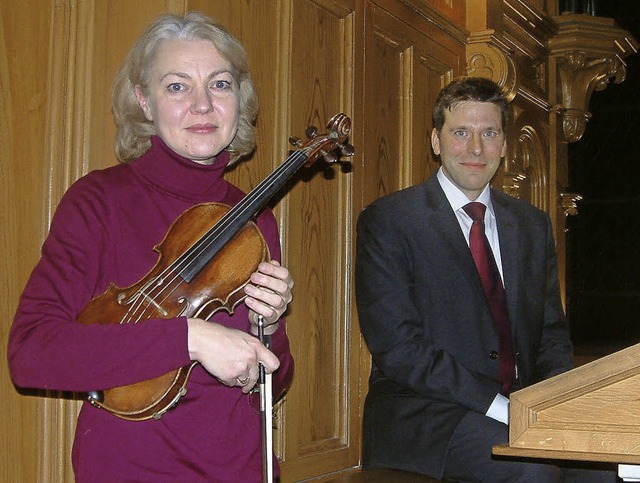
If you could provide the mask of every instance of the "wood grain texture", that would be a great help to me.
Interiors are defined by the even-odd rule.
[[[295,278],[294,299],[288,315],[288,328],[297,369],[291,391],[277,407],[276,452],[282,463],[282,482],[304,481],[359,467],[361,448],[360,425],[370,363],[358,326],[353,283],[355,222],[362,208],[378,197],[424,180],[439,167],[429,145],[432,105],[438,90],[454,77],[466,73],[467,11],[463,0],[147,0],[134,6],[126,0],[34,0],[27,2],[0,0],[0,101],[0,133],[4,146],[0,160],[3,203],[1,244],[4,269],[0,278],[3,294],[0,342],[4,350],[20,291],[36,261],[53,211],[65,189],[82,174],[117,163],[113,151],[114,126],[110,105],[111,82],[127,51],[145,26],[160,13],[201,10],[217,19],[239,38],[247,50],[260,103],[257,125],[258,146],[253,156],[230,171],[227,178],[248,192],[288,156],[288,136],[303,137],[306,126],[315,124],[321,132],[330,116],[343,111],[352,118],[351,142],[357,151],[347,168],[302,171],[272,203],[281,230],[284,261]],[[514,100],[517,126],[508,139],[513,144],[505,175],[525,174],[519,194],[550,212],[558,240],[561,274],[563,278],[564,216],[556,212],[558,192],[567,181],[566,148],[559,139],[557,122],[546,107],[560,98],[553,60],[546,59],[536,36],[515,17],[503,16],[503,1],[472,2],[485,18],[473,22],[496,31],[488,41],[515,49],[515,73],[522,87]],[[9,379],[4,352],[0,358],[0,434],[0,474],[2,481],[72,481],[70,454],[78,404],[60,395],[16,391]],[[570,398],[539,415],[540,423],[559,419],[567,426],[570,414],[604,402],[597,392],[573,407]],[[537,16],[524,0],[508,1],[532,21],[542,38],[548,34],[551,17]],[[530,423],[531,412],[521,411],[514,426],[523,427]],[[629,413],[635,412],[635,401],[629,401]],[[612,422],[609,417],[597,430]]]
[[[521,450],[543,451],[560,459],[573,458],[573,453],[582,453],[580,459],[634,463],[640,462],[640,404],[637,396],[640,390],[640,344],[638,344],[579,367],[568,372],[513,393],[510,399],[510,433],[509,440],[510,454],[515,454]]]
[[[6,349],[10,326],[16,308],[19,295],[38,255],[42,236],[43,201],[46,197],[46,185],[42,184],[43,172],[47,167],[45,144],[43,140],[47,95],[47,74],[50,21],[47,1],[21,2],[0,0],[0,111],[0,138],[2,145],[0,152],[0,193],[2,204],[0,215],[0,258],[2,262],[0,285],[2,296],[0,303],[0,439],[0,481],[37,481],[40,476],[43,448],[42,435],[43,429],[38,415],[42,410],[43,401],[31,391],[17,391],[11,381],[7,367]]]

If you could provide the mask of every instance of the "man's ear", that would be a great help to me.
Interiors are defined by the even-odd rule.
[[[439,134],[435,127],[433,129],[431,135],[431,143],[433,151],[435,155],[440,155],[440,145]]]
[[[143,111],[147,120],[153,122],[153,117],[150,108],[148,104],[148,98],[144,95],[143,88],[139,85],[135,85],[135,94],[139,104]]]

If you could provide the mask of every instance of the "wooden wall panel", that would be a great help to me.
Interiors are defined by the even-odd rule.
[[[407,181],[403,179],[403,161],[406,161],[402,148],[403,120],[404,111],[400,101],[404,96],[405,87],[402,77],[407,62],[403,62],[407,50],[393,34],[394,30],[384,29],[385,20],[389,22],[397,22],[394,18],[372,6],[368,13],[373,24],[370,28],[371,36],[367,40],[367,48],[368,54],[365,59],[365,82],[364,117],[367,123],[368,141],[363,147],[366,166],[364,195],[364,206],[383,195],[396,191],[406,185]]]
[[[360,456],[360,421],[370,361],[358,329],[353,290],[353,253],[355,220],[362,207],[380,195],[420,181],[435,169],[429,145],[430,113],[433,96],[449,77],[460,70],[464,36],[446,20],[449,1],[440,2],[436,11],[424,0],[147,0],[134,9],[125,1],[32,0],[28,11],[21,1],[0,0],[0,75],[3,106],[0,134],[11,141],[2,154],[3,222],[2,248],[7,267],[1,280],[6,296],[0,335],[3,349],[21,288],[36,260],[52,213],[66,188],[83,173],[114,164],[113,139],[115,131],[110,108],[111,82],[123,58],[144,27],[160,13],[200,10],[217,19],[241,40],[248,53],[260,102],[257,126],[258,147],[253,156],[228,173],[228,179],[248,191],[281,163],[289,151],[288,136],[304,137],[305,128],[313,123],[322,132],[333,113],[344,112],[352,118],[356,154],[348,170],[335,166],[326,171],[314,167],[294,179],[273,206],[281,227],[284,258],[296,281],[289,319],[289,333],[296,362],[295,383],[277,410],[276,451],[282,462],[282,483],[308,479],[359,466]],[[70,458],[78,404],[73,396],[32,392],[37,396],[23,396],[12,387],[6,371],[0,371],[2,418],[0,422],[3,481],[73,481]]]
[[[465,21],[465,6],[466,0],[421,0],[421,3],[426,7],[427,5],[445,16],[458,25],[463,25]]]
[[[364,147],[367,166],[364,185],[364,206],[383,195],[423,181],[438,168],[439,164],[434,157],[430,146],[431,114],[435,94],[455,75],[459,75],[462,61],[459,49],[461,45],[438,35],[429,35],[433,29],[426,17],[416,14],[400,2],[379,2],[367,2],[366,21],[369,25],[365,49],[365,80],[363,105],[365,110],[364,116],[368,141]]]
[[[86,37],[78,47],[87,46],[90,69],[85,80],[90,87],[88,95],[88,103],[84,106],[87,111],[87,122],[80,127],[85,138],[84,172],[109,166],[117,162],[114,152],[115,125],[111,111],[111,90],[114,77],[123,60],[135,41],[150,22],[156,17],[165,13],[174,13],[181,14],[186,12],[186,5],[184,0],[147,0],[137,3],[133,9],[131,1],[119,0],[97,1],[93,0],[79,5],[91,5],[92,13],[87,30]]]
[[[286,413],[285,428],[286,440],[283,469],[283,481],[293,481],[342,469],[353,459],[354,436],[349,430],[349,414],[353,401],[357,401],[358,378],[349,368],[349,342],[353,324],[345,301],[349,301],[348,264],[348,248],[352,242],[351,203],[353,173],[343,173],[337,166],[324,171],[322,163],[318,163],[289,186],[289,192],[280,204],[286,215],[283,219],[283,236],[289,267],[295,277],[294,299],[289,318],[289,329],[296,366],[296,376],[285,403]],[[352,117],[354,18],[352,2],[304,1],[292,2],[291,21],[291,44],[289,125],[299,133],[308,125],[315,125],[322,134],[329,118],[341,111]]]
[[[249,1],[223,0],[212,2],[208,0],[187,1],[187,10],[202,11],[223,25],[241,41],[247,52],[251,70],[259,101],[259,107],[257,123],[257,149],[252,157],[239,163],[232,171],[227,174],[227,179],[248,192],[253,188],[284,160],[287,154],[289,134],[285,116],[287,102],[286,98],[288,79],[282,72],[287,67],[289,53],[285,43],[289,9],[288,2],[279,0],[266,1]]]
[[[0,139],[2,147],[0,151],[0,194],[1,200],[0,223],[2,227],[0,231],[0,289],[2,295],[0,305],[0,481],[37,481],[41,459],[43,438],[41,422],[36,415],[42,411],[43,400],[15,390],[8,373],[6,363],[6,351],[8,335],[20,292],[33,266],[33,261],[38,255],[43,232],[43,200],[46,196],[43,171],[47,164],[44,134],[46,128],[48,51],[50,43],[50,1],[17,2],[13,0],[0,0]]]
[[[217,19],[242,41],[248,53],[260,102],[257,126],[258,146],[252,158],[232,169],[227,178],[248,192],[270,173],[289,154],[288,136],[303,137],[305,128],[312,123],[322,132],[329,117],[341,111],[352,117],[355,153],[349,170],[313,168],[297,177],[272,204],[281,228],[284,260],[296,280],[288,327],[297,366],[294,385],[277,410],[276,451],[282,462],[282,483],[305,480],[357,467],[361,461],[360,421],[370,361],[358,329],[353,286],[353,251],[356,219],[361,209],[379,196],[421,182],[439,167],[430,149],[431,111],[435,95],[452,77],[466,72],[465,43],[473,55],[499,49],[504,53],[493,59],[506,65],[507,80],[520,79],[508,157],[504,167],[509,183],[526,175],[520,194],[550,212],[556,231],[563,280],[564,218],[559,209],[559,186],[566,185],[566,149],[561,140],[561,126],[547,103],[561,98],[554,58],[547,59],[546,37],[556,31],[553,19],[537,13],[528,4],[557,13],[551,0],[195,0],[145,0],[134,5],[125,0],[0,0],[0,138],[3,144],[0,158],[2,290],[0,337],[0,481],[73,481],[70,456],[78,404],[72,396],[14,389],[6,369],[6,341],[20,291],[36,261],[53,211],[65,190],[80,175],[115,163],[110,95],[112,79],[123,58],[144,27],[160,13],[200,10]],[[468,36],[464,23],[482,31]],[[489,65],[472,62],[473,68],[486,69]]]

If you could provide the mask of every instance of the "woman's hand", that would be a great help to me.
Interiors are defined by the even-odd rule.
[[[249,308],[249,319],[251,323],[251,331],[255,336],[258,332],[258,315],[264,316],[265,336],[276,332],[278,320],[286,310],[292,299],[292,288],[294,283],[288,270],[277,262],[273,261],[260,263],[257,271],[251,275],[250,282],[244,289],[247,296],[244,301]]]
[[[279,359],[257,339],[248,333],[234,329],[228,328],[220,324],[205,321],[201,319],[188,319],[188,349],[191,360],[197,361],[210,373],[225,385],[242,387],[243,393],[248,393],[256,384],[258,377],[258,363],[263,364],[267,373],[271,373],[279,367]]]

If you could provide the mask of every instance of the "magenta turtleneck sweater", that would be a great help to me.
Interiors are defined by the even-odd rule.
[[[153,247],[160,243],[174,220],[191,206],[205,202],[220,202],[233,206],[244,196],[240,190],[224,180],[223,173],[229,161],[229,154],[223,151],[212,165],[201,165],[176,155],[155,135],[150,150],[135,161],[92,172],[77,181],[61,199],[42,250],[42,255],[23,292],[9,337],[8,358],[13,382],[20,387],[82,392],[120,386],[153,378],[191,363],[188,352],[186,318],[152,319],[136,324],[81,325],[74,320],[92,298],[104,292],[111,283],[123,288],[140,280],[159,260]],[[76,481],[159,481],[261,482],[260,415],[239,388],[226,388],[197,364],[190,377],[186,396],[158,421],[128,422],[85,403],[79,416],[73,452]],[[283,320],[272,338],[272,349],[282,364],[273,377],[275,395],[292,381],[293,363]],[[280,260],[280,248],[275,219],[269,210],[262,211],[257,220],[273,259]],[[246,305],[240,303],[232,317],[224,313],[216,314],[213,320],[241,330],[249,330]]]

